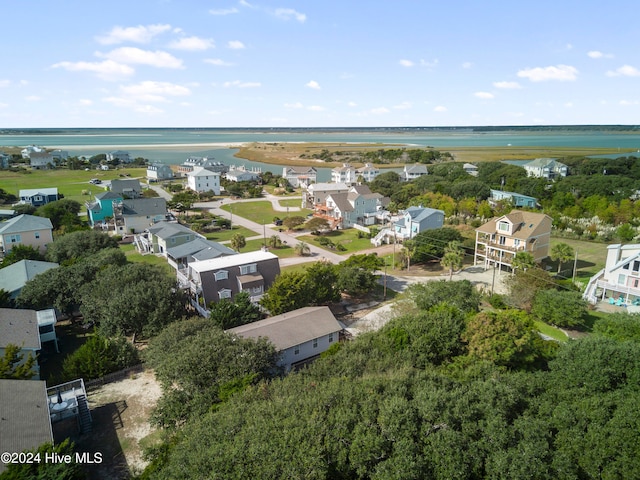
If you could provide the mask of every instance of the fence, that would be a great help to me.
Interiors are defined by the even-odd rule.
[[[109,374],[97,379],[93,379],[85,382],[85,387],[87,391],[93,390],[98,388],[106,384],[121,380],[133,374],[142,372],[146,368],[144,363],[142,363],[137,365]]]

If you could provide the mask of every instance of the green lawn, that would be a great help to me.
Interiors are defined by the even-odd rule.
[[[289,245],[284,245],[278,248],[269,248],[269,252],[270,252],[281,258],[293,257],[296,256],[293,246]],[[260,250],[264,242],[263,239],[248,240],[245,247],[241,249],[241,252],[247,252]]]
[[[255,236],[261,234],[261,232],[255,232],[244,227],[235,227],[232,229],[226,229],[220,230],[216,232],[210,233],[204,233],[205,237],[209,240],[220,242],[229,241],[233,236],[238,233],[242,235],[246,238]]]
[[[279,199],[278,202],[282,207],[300,207],[301,205],[301,200],[302,199],[299,198],[295,199]],[[311,211],[310,209],[309,212]]]
[[[170,266],[165,258],[161,256],[157,256],[153,254],[142,255],[136,251],[134,244],[126,244],[119,247],[124,251],[128,261],[133,262],[146,263],[154,265],[158,265],[165,269],[167,273],[174,275],[174,269]]]
[[[243,202],[224,205],[221,208],[226,211],[260,224],[273,224],[273,218],[279,214],[272,207],[271,202],[262,200],[259,200],[254,202]]]
[[[345,251],[340,251],[334,250],[335,253],[344,255],[363,250],[373,248],[369,238],[358,238],[358,234],[359,230],[353,229],[348,229],[346,230],[342,230],[332,231],[322,235],[322,236],[330,239],[335,244],[341,243],[346,249]],[[326,247],[321,247],[317,240],[321,236],[307,235],[296,237],[301,241],[326,249]]]
[[[534,321],[535,325],[539,332],[561,342],[566,342],[568,339],[567,335],[559,329],[540,321]]]
[[[297,264],[281,267],[281,273],[288,272],[305,272],[309,265],[313,264],[315,262],[307,262],[303,263]]]
[[[550,244],[550,252],[554,245],[561,243],[565,243],[569,245],[577,252],[578,256],[576,279],[587,280],[605,266],[607,251],[607,244],[562,238],[552,238]],[[573,260],[562,265],[562,270],[572,270],[573,266]],[[548,259],[546,263],[552,266],[554,272],[557,271],[557,263]]]
[[[93,195],[101,192],[105,189],[98,185],[89,184],[88,181],[93,178],[98,178],[104,181],[120,178],[120,174],[129,174],[131,178],[146,177],[146,168],[124,168],[116,170],[103,171],[95,170],[70,170],[61,168],[52,170],[27,170],[28,173],[20,173],[9,171],[3,171],[0,177],[0,188],[17,196],[20,189],[48,188],[57,187],[59,192],[68,198],[84,203],[90,199],[89,191]]]

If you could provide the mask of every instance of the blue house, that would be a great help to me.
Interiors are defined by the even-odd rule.
[[[52,188],[30,189],[23,189],[19,191],[20,203],[29,204],[35,207],[47,204],[47,203],[59,200],[58,189],[54,187]]]
[[[419,233],[431,229],[442,228],[444,221],[444,211],[430,208],[411,206],[405,210],[403,216],[394,225],[394,231],[397,239],[407,239],[415,237]]]
[[[492,189],[491,191],[491,195],[488,200],[492,207],[501,201],[509,201],[514,207],[519,208],[523,207],[530,208],[537,208],[538,203],[536,198],[514,192],[501,191]]]
[[[92,226],[103,221],[107,218],[114,218],[113,201],[122,202],[123,198],[122,194],[110,191],[106,191],[95,195],[95,201],[92,203],[86,203],[89,221]]]

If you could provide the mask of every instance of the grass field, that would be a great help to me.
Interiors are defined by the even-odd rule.
[[[278,248],[269,248],[269,252],[274,254],[280,258],[285,258],[297,256],[292,245],[283,245]],[[246,242],[246,246],[241,249],[241,253],[255,251],[259,251],[265,241],[262,239],[254,239]]]
[[[358,234],[359,230],[353,229],[348,229],[346,230],[342,230],[332,231],[322,235],[322,237],[328,238],[335,244],[341,244],[347,249],[344,251],[340,251],[334,250],[335,253],[343,255],[363,250],[373,248],[369,238],[358,238]],[[328,249],[320,245],[317,240],[321,236],[305,235],[304,236],[296,237],[300,240],[321,248]]]
[[[262,200],[256,200],[258,201],[246,202],[242,202],[224,205],[221,208],[226,211],[255,222],[259,224],[264,224],[268,225],[273,223],[274,217],[285,218],[287,216],[286,212],[278,212],[273,209],[270,201]],[[306,209],[301,212],[291,212],[289,216],[304,216],[311,212],[311,210]],[[299,207],[300,201],[296,200]]]
[[[578,255],[576,279],[584,281],[587,280],[605,266],[607,251],[607,244],[562,238],[551,238],[550,251],[553,246],[559,243],[565,243],[571,246]],[[573,271],[573,260],[562,265],[562,272]],[[557,271],[557,263],[548,259],[546,263],[554,268],[552,271]]]
[[[133,244],[128,244],[126,245],[121,245],[120,248],[124,251],[128,261],[133,262],[144,263],[161,266],[168,274],[175,275],[174,270],[167,262],[166,258],[152,254],[142,255],[137,252]]]
[[[301,198],[294,198],[292,199],[279,199],[278,202],[282,207],[300,207],[301,205]],[[310,209],[309,212],[311,211]]]
[[[539,332],[552,338],[560,342],[567,342],[568,338],[566,334],[559,329],[540,321],[534,321],[535,325]]]
[[[57,187],[59,192],[65,197],[78,201],[83,204],[91,199],[93,195],[105,191],[100,185],[93,185],[88,183],[90,179],[97,178],[106,181],[120,178],[120,175],[129,174],[130,178],[145,177],[146,173],[146,168],[124,168],[116,170],[103,171],[95,170],[70,170],[61,168],[53,170],[27,170],[28,173],[20,173],[4,170],[0,176],[0,188],[17,196],[20,189],[50,188]]]
[[[255,232],[244,227],[235,227],[232,229],[226,229],[211,233],[206,233],[204,234],[207,239],[218,242],[222,242],[229,241],[234,235],[238,233],[242,235],[246,238],[262,234],[259,232]]]

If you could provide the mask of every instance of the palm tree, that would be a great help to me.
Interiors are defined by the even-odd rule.
[[[449,268],[449,280],[451,280],[454,269],[459,269],[462,267],[464,258],[464,251],[461,246],[460,242],[455,240],[449,242],[445,248],[445,253],[442,258],[440,264],[445,268]]]
[[[241,248],[242,248],[246,246],[246,240],[244,236],[238,233],[237,233],[232,236],[230,243],[231,247],[235,250],[239,252]]]
[[[570,260],[574,257],[574,252],[573,248],[569,245],[564,243],[558,243],[552,247],[550,256],[553,261],[558,261],[558,268],[557,273],[559,276],[562,264]]]
[[[282,245],[282,241],[278,235],[274,235],[270,237],[268,241],[268,245],[273,248],[277,248],[281,246]]]
[[[530,252],[520,251],[514,255],[512,262],[512,268],[515,272],[515,269],[519,268],[525,271],[529,268],[535,267],[535,258]]]
[[[300,256],[306,256],[310,254],[311,252],[309,245],[304,242],[299,242],[294,248],[295,252]]]

